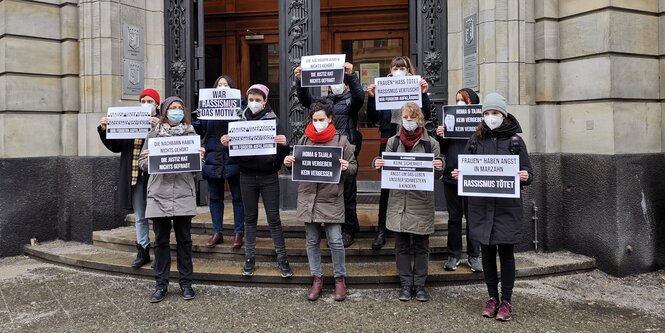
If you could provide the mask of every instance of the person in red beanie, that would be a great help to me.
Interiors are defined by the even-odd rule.
[[[146,201],[146,193],[148,174],[139,169],[138,165],[139,155],[145,139],[128,139],[110,140],[106,138],[107,117],[102,117],[97,130],[101,140],[105,147],[112,152],[121,154],[120,159],[120,169],[118,185],[118,201],[124,209],[133,210],[135,215],[136,239],[137,255],[131,266],[135,268],[139,268],[151,261],[149,254],[150,245],[148,221],[145,217]],[[139,96],[140,105],[152,108],[152,115],[150,122],[154,126],[159,122],[157,110],[160,102],[160,95],[156,90],[148,88],[142,91]]]

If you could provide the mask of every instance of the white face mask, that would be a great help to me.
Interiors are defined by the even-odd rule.
[[[342,94],[345,90],[345,86],[342,82],[342,84],[334,85],[330,86],[332,93],[332,94],[337,95]]]
[[[328,127],[329,123],[328,119],[324,121],[321,121],[313,122],[313,125],[317,132],[320,132],[324,130]]]
[[[406,76],[407,74],[408,73],[404,70],[398,69],[394,70],[391,73],[393,77],[397,77]]]
[[[151,112],[151,114],[153,117],[156,113],[156,106],[155,104],[147,103],[143,103],[140,105],[144,108],[150,108]]]
[[[248,103],[248,107],[254,115],[255,114],[256,114],[263,110],[264,106],[262,103],[255,101],[253,101]]]
[[[484,114],[483,119],[486,125],[492,130],[496,129],[497,128],[502,124],[503,120],[503,116],[501,115],[485,115]]]
[[[403,118],[402,123],[402,125],[406,131],[411,132],[413,132],[418,126],[416,120],[404,120]]]
[[[457,101],[457,103],[455,104],[460,105],[465,105],[467,104],[463,101]]]

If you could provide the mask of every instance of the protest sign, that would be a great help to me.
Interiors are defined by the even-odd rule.
[[[340,84],[344,82],[344,64],[346,56],[344,53],[339,55],[325,55],[303,56],[301,60],[301,87],[313,87]]]
[[[199,91],[198,118],[204,120],[236,120],[240,118],[239,113],[241,106],[241,92],[237,89],[200,89]]]
[[[295,160],[292,169],[292,179],[296,181],[326,183],[339,183],[341,175],[341,164],[339,160],[342,158],[342,147],[328,146],[311,146],[295,145],[293,153]]]
[[[415,76],[388,77],[374,78],[375,86],[375,92],[376,110],[388,110],[399,109],[407,102],[414,102],[418,104],[418,106],[422,107],[422,96],[420,84],[419,85],[420,76],[414,75]]]
[[[277,145],[275,141],[276,131],[276,119],[269,120],[241,121],[230,122],[228,131],[229,139],[229,156],[233,157],[238,156],[245,156],[268,155],[276,154],[276,149]]]
[[[381,172],[381,189],[413,190],[430,191],[434,191],[434,168],[433,166],[434,154],[430,153],[412,153],[382,152],[382,158],[385,162]]]
[[[108,121],[106,131],[106,135],[107,139],[145,139],[148,134],[151,130],[150,118],[151,116],[151,108],[138,106],[139,107],[110,107],[107,111],[107,117]]]
[[[200,137],[197,135],[193,136],[182,136],[166,137],[148,138],[148,145],[149,154],[148,161],[148,174],[170,173],[191,172],[201,171],[201,157],[199,153],[200,143]]]
[[[437,118],[443,120],[443,124],[445,127],[445,139],[461,139],[465,140],[470,138],[473,133],[475,133],[477,125],[482,121],[482,105],[478,104],[473,104],[469,105],[456,105],[444,106],[441,110],[437,110]]]
[[[458,181],[458,195],[463,196],[495,197],[510,198],[520,198],[519,161],[519,155],[458,155],[458,162],[460,174]]]

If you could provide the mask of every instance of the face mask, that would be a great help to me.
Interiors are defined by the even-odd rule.
[[[232,89],[228,86],[218,86],[217,89]]]
[[[253,114],[256,114],[263,110],[264,106],[262,103],[255,101],[251,101],[253,102],[249,102],[248,105],[249,108]]]
[[[492,130],[496,129],[497,128],[501,125],[503,120],[503,116],[493,115],[484,115],[483,119],[486,125]]]
[[[152,115],[154,116],[156,113],[156,106],[155,104],[147,103],[143,103],[140,105],[144,108],[150,108],[151,114]]]
[[[180,109],[170,109],[167,116],[170,121],[174,123],[179,123],[183,120],[184,116],[184,110]]]
[[[407,132],[413,132],[418,126],[416,120],[402,120],[402,125]]]
[[[324,121],[313,122],[313,124],[317,132],[320,132],[324,130],[328,127],[330,121],[326,120]]]
[[[342,94],[345,90],[345,86],[343,83],[341,84],[330,86],[332,93],[332,94],[337,95]]]
[[[397,77],[406,76],[407,72],[405,70],[397,69],[391,72],[393,77]]]
[[[455,104],[460,105],[465,105],[467,104],[463,101],[457,101],[457,103]]]

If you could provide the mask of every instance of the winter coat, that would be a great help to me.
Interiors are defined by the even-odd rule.
[[[365,95],[359,80],[354,73],[349,74],[345,72],[344,81],[350,90],[337,96],[331,94],[326,97],[327,101],[332,105],[334,115],[333,119],[335,127],[340,134],[347,136],[350,143],[356,146],[358,153],[360,149],[361,137],[357,130],[358,114],[364,103]],[[309,89],[301,86],[299,80],[296,84],[298,88],[297,92],[300,103],[308,109],[313,102],[313,99]]]
[[[117,199],[122,208],[129,210],[133,209],[132,202],[131,170],[134,144],[134,139],[107,139],[105,130],[98,126],[97,129],[99,135],[102,142],[107,149],[114,153],[121,153],[120,158],[119,175],[117,193]],[[139,175],[143,175],[143,183],[140,185],[145,187],[147,183],[145,178],[149,176],[139,169]]]
[[[368,97],[367,111],[368,119],[372,122],[379,122],[380,138],[387,139],[397,134],[398,124],[392,123],[392,116],[393,112],[399,112],[399,110],[376,110],[376,102],[374,97]],[[429,121],[431,114],[431,104],[427,93],[422,93],[422,105],[421,109],[423,113],[425,121]]]
[[[184,172],[182,173],[175,173],[153,174],[149,178],[147,187],[146,210],[146,218],[172,217],[175,216],[196,216],[196,195],[195,188],[194,173],[190,172]],[[139,161],[140,168],[144,170],[148,170],[148,156],[142,156]],[[193,136],[197,135],[193,127],[189,126],[183,136]],[[154,130],[148,134],[148,139],[157,137],[157,132]],[[144,144],[143,151],[148,149],[146,139],[146,144]]]
[[[523,218],[522,198],[514,198],[474,197],[468,197],[469,225],[470,237],[484,245],[511,244],[517,244],[521,242],[521,233]],[[483,124],[483,138],[478,138],[477,134],[473,134],[468,143],[465,150],[465,154],[490,155],[504,155],[519,154],[520,170],[526,170],[529,175],[527,182],[521,182],[521,186],[529,185],[533,180],[533,172],[526,145],[522,139],[517,133],[522,133],[522,129],[513,114],[508,114],[507,121],[495,130],[491,130]]]
[[[277,154],[269,155],[243,156],[233,157],[230,159],[239,165],[241,173],[256,176],[261,176],[275,174],[281,169],[284,159],[289,154],[289,145],[284,146],[277,144]],[[277,135],[284,134],[283,130],[279,127],[279,120],[270,105],[266,104],[265,108],[259,113],[254,116],[250,110],[246,110],[243,114],[243,120],[247,121],[258,120],[266,120],[275,119],[277,124]]]
[[[442,154],[445,155],[445,167],[443,172],[442,181],[453,184],[457,184],[457,180],[453,178],[451,173],[451,171],[458,168],[458,154],[465,154],[465,150],[468,140],[454,139],[438,138],[441,148]],[[470,96],[472,104],[479,104],[480,102],[478,95],[472,89],[464,88],[464,89]]]
[[[435,201],[433,191],[398,190],[391,188],[388,201],[386,215],[386,226],[390,231],[416,234],[421,235],[428,235],[434,233]],[[442,160],[440,157],[440,150],[438,142],[424,131],[421,137],[412,148],[411,152],[416,153],[425,153],[426,151],[423,141],[429,141],[431,146],[431,151],[436,159]],[[394,141],[399,139],[397,134],[389,139],[386,148],[385,152],[392,152]],[[405,152],[405,147],[400,141],[396,152]],[[435,180],[437,176],[435,172]]]
[[[297,219],[302,222],[306,223],[310,222],[325,223],[345,223],[344,190],[344,180],[347,175],[354,175],[357,171],[357,163],[353,152],[355,148],[347,141],[349,140],[336,133],[331,141],[324,143],[313,143],[304,136],[301,142],[307,145],[320,146],[343,146],[343,159],[349,162],[347,170],[343,171],[338,184],[304,182],[300,182],[298,189],[297,206]]]

